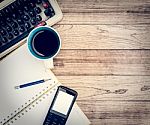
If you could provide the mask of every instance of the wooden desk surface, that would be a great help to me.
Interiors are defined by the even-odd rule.
[[[77,102],[78,104],[90,120],[93,125],[150,125],[150,0],[79,0],[58,0],[58,2],[63,11],[64,17],[61,22],[54,26],[60,34],[62,39],[62,48],[58,56],[54,60],[55,69],[53,70],[57,77],[63,84],[72,88],[78,91],[79,95]]]

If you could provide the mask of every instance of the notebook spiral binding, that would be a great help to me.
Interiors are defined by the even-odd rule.
[[[54,80],[54,85],[51,84],[53,83],[50,84],[44,89],[37,94],[36,93],[35,97],[31,97],[33,98],[27,101],[29,102],[27,102],[23,105],[8,116],[6,117],[8,118],[4,118],[3,121],[0,122],[0,125],[9,125],[14,123],[15,121],[23,116],[24,116],[25,112],[27,112],[31,110],[33,108],[44,99],[47,98],[44,96],[49,96],[49,94],[56,90],[56,88],[59,84],[60,86],[60,83],[56,83]]]

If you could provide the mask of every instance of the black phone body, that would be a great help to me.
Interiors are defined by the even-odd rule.
[[[65,125],[68,117],[70,113],[74,103],[76,99],[78,94],[77,93],[77,92],[71,89],[64,86],[59,86],[57,90],[53,100],[46,117],[44,122],[43,125]]]

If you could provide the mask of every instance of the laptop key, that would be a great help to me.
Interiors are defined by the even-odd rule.
[[[11,39],[13,38],[13,34],[11,33],[8,34],[8,39],[12,40]]]
[[[41,9],[39,7],[35,7],[34,9],[37,14],[41,13]]]
[[[49,8],[47,8],[44,12],[46,16],[50,16],[51,14],[51,12]]]
[[[37,0],[36,2],[37,4],[41,4],[42,2],[42,0]]]
[[[34,18],[30,20],[31,24],[34,25],[36,24],[36,20]]]
[[[4,17],[3,16],[3,14],[0,10],[0,18]]]
[[[26,29],[22,26],[20,26],[19,29],[20,32],[24,32],[25,30]]]
[[[29,29],[31,26],[27,21],[25,24],[26,29]]]
[[[12,28],[8,25],[7,24],[6,29],[9,33],[10,32],[12,31]]]
[[[11,21],[12,21],[10,17],[7,17],[6,19],[9,24]]]
[[[14,30],[13,33],[16,37],[17,36],[19,35],[19,31],[18,30]]]
[[[14,3],[9,6],[10,11],[14,11],[15,9]]]
[[[5,15],[9,15],[9,11],[8,7],[4,9],[4,13]]]
[[[23,19],[26,21],[28,21],[30,19],[28,15],[23,15]]]
[[[48,3],[44,3],[42,4],[45,9],[46,9],[50,6],[49,5]]]
[[[2,35],[6,35],[7,33],[4,29],[0,29],[0,32]]]
[[[50,16],[51,17],[55,15],[55,13],[53,9],[51,8],[47,8],[44,12],[46,16]]]
[[[2,37],[2,42],[4,43],[8,42],[7,38],[6,37]]]
[[[17,15],[14,13],[13,12],[12,17],[13,19],[17,19]]]
[[[22,19],[17,19],[18,24],[20,25],[24,23]]]
[[[11,23],[10,24],[12,28],[17,28],[18,26],[19,25],[15,22],[13,22]]]
[[[5,22],[1,20],[0,21],[0,26],[4,27],[5,26]]]
[[[24,8],[25,11],[29,11],[29,9],[26,5]]]
[[[21,7],[22,5],[21,1],[22,2],[21,0],[17,0],[17,3],[16,3],[18,7]]]
[[[33,9],[33,8],[37,6],[33,3],[29,3],[29,8]]]
[[[18,12],[21,16],[22,15],[24,14],[22,10],[18,10]]]
[[[14,10],[18,10],[18,6],[19,8],[18,3],[16,0],[13,4],[12,2],[12,6],[14,7]]]
[[[37,14],[36,19],[39,23],[42,19],[43,18],[39,15],[38,16]]]
[[[34,11],[31,11],[28,13],[30,17],[36,16],[35,15]]]

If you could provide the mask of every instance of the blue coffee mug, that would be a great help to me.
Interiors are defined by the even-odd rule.
[[[29,34],[27,38],[28,49],[31,54],[35,57],[41,60],[44,60],[45,66],[48,68],[53,68],[53,58],[57,55],[60,50],[61,46],[61,41],[60,36],[57,31],[53,28],[48,26],[42,26],[38,27],[32,30]]]

